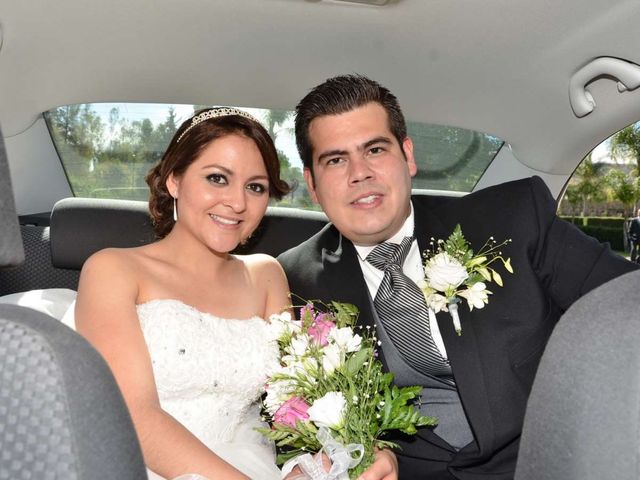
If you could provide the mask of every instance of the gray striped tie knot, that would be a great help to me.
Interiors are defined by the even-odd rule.
[[[366,261],[375,267],[382,271],[387,271],[394,270],[401,267],[411,247],[413,241],[413,237],[405,237],[401,243],[402,244],[384,243],[380,244],[373,249],[366,258]]]

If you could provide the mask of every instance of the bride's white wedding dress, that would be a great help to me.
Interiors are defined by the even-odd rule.
[[[162,408],[179,421],[212,450],[252,479],[271,480],[281,478],[275,463],[274,444],[253,429],[265,425],[260,418],[258,400],[263,392],[266,375],[277,363],[278,351],[276,343],[271,340],[267,323],[259,317],[243,320],[217,318],[176,300],[163,299],[150,301],[136,306],[141,326],[152,360],[155,379]],[[163,478],[149,471],[151,480]]]

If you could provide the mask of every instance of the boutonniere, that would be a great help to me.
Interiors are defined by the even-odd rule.
[[[461,335],[461,327],[458,311],[458,304],[462,298],[466,300],[471,311],[475,308],[482,309],[489,300],[489,295],[493,293],[487,289],[486,283],[493,281],[499,286],[503,286],[502,276],[492,266],[499,261],[509,273],[513,273],[513,269],[510,263],[510,258],[504,258],[500,249],[511,242],[511,238],[499,243],[491,236],[476,254],[464,237],[459,223],[447,240],[431,238],[429,249],[423,253],[425,278],[417,284],[423,292],[428,306],[435,312],[446,311],[450,312],[457,335]]]

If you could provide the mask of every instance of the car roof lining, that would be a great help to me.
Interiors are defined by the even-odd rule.
[[[528,168],[554,175],[569,175],[582,157],[602,139],[640,118],[640,91],[618,93],[613,82],[599,79],[590,86],[598,100],[598,111],[579,120],[569,105],[568,87],[571,76],[586,63],[599,56],[609,55],[640,63],[640,33],[636,19],[640,17],[640,1],[569,0],[553,4],[520,0],[490,0],[479,6],[474,0],[395,2],[383,7],[294,0],[222,0],[207,2],[157,0],[152,4],[115,0],[108,2],[65,1],[40,3],[36,9],[28,2],[8,2],[0,16],[5,37],[0,57],[0,121],[8,138],[22,133],[46,110],[62,104],[109,101],[131,101],[220,104],[290,110],[311,87],[334,74],[356,72],[367,74],[396,92],[408,119],[472,129],[496,135],[508,142],[515,156]],[[177,33],[186,24],[189,34]]]

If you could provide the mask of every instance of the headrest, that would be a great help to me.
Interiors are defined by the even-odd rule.
[[[50,229],[51,255],[53,267],[79,270],[90,255],[101,249],[109,247],[133,247],[150,243],[156,239],[148,212],[148,203],[140,201],[75,198],[67,198],[56,202],[51,214]],[[327,224],[327,217],[321,212],[307,211],[295,208],[269,207],[266,215],[259,226],[246,243],[238,247],[235,252],[240,254],[265,253],[276,256],[310,237]]]
[[[108,247],[134,247],[150,243],[156,240],[148,210],[148,203],[142,201],[80,198],[73,197],[60,200],[54,206],[51,214],[50,229],[51,255],[53,266],[58,268],[81,269],[86,259],[95,252]]]
[[[16,211],[14,198],[4,141],[1,131],[0,132],[0,267],[6,267],[18,265],[24,261],[24,250]]]
[[[320,230],[329,222],[324,213],[316,211],[307,211],[299,208],[283,207],[268,207],[266,214],[259,225],[248,240],[237,248],[234,253],[242,254],[263,253],[276,257],[288,249],[296,246],[310,237]]]

